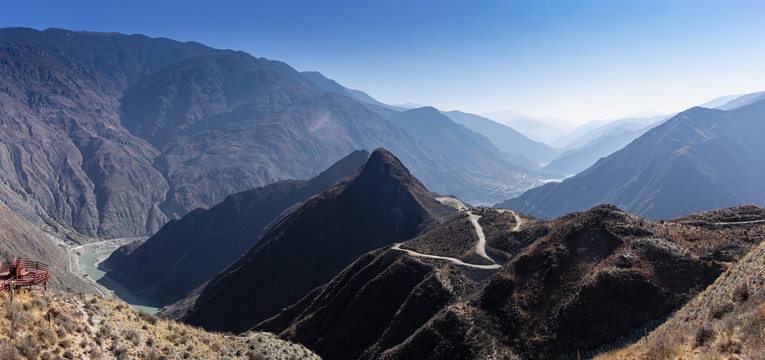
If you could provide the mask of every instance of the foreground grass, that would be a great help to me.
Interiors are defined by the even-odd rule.
[[[0,359],[180,359],[316,359],[320,358],[302,346],[283,341],[268,333],[248,333],[242,336],[235,336],[209,332],[183,324],[162,319],[144,312],[136,311],[122,302],[107,300],[92,294],[45,293],[38,291],[17,292],[12,301],[9,292],[0,293]]]

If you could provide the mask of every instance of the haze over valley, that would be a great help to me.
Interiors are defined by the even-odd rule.
[[[528,2],[483,3],[237,2],[222,4],[85,2],[71,5],[46,0],[36,5],[12,4],[0,14],[0,301],[0,358],[6,359],[583,359],[757,359],[765,357],[765,293],[762,274],[765,235],[765,51],[756,45],[765,33],[765,5],[759,2],[554,3]]]

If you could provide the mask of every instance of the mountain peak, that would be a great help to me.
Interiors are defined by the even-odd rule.
[[[339,182],[327,191],[308,200],[267,232],[262,239],[238,260],[208,283],[185,318],[187,322],[208,328],[230,331],[242,331],[278,313],[282,309],[298,300],[310,291],[331,279],[362,254],[371,250],[410,239],[431,228],[447,221],[456,211],[438,202],[432,193],[409,172],[394,155],[382,148],[378,148],[371,155],[362,169]],[[248,306],[240,306],[241,299],[248,299]],[[246,291],[242,289],[241,284],[248,284]],[[291,284],[288,289],[283,288],[285,283]]]
[[[364,166],[365,171],[377,170],[374,172],[397,173],[407,176],[411,176],[407,168],[403,165],[399,159],[387,150],[383,148],[378,148],[370,155],[365,168]]]

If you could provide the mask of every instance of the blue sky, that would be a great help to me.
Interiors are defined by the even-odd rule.
[[[348,87],[360,89],[387,103],[415,102],[448,110],[456,109],[477,113],[510,109],[537,116],[556,116],[578,121],[626,116],[646,109],[669,114],[723,95],[765,91],[765,1],[644,0],[572,1],[494,1],[490,0],[388,1],[191,1],[89,1],[36,0],[32,1],[4,1],[0,17],[0,26],[16,26],[146,34],[150,36],[196,41],[218,48],[242,49],[256,56],[284,61],[299,70],[317,70]]]

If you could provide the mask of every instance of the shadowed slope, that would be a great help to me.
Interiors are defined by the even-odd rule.
[[[750,206],[721,210],[663,222],[644,219],[605,205],[549,221],[537,220],[526,215],[491,209],[475,209],[487,241],[487,252],[504,264],[499,270],[482,270],[441,259],[417,257],[387,247],[365,254],[326,284],[255,328],[280,333],[280,337],[301,343],[323,357],[335,359],[402,359],[547,358],[593,348],[610,342],[647,322],[665,316],[714,280],[728,265],[744,256],[750,247],[765,239],[765,223],[750,223],[765,218],[765,209]],[[468,217],[462,216],[400,245],[421,253],[475,259],[475,235]],[[736,225],[723,225],[742,220],[748,221],[748,232]]]
[[[242,331],[256,323],[276,314],[284,307],[298,300],[315,287],[323,284],[366,251],[411,238],[453,215],[456,211],[439,203],[427,189],[391,154],[383,149],[376,149],[362,169],[322,194],[312,198],[270,230],[257,245],[216,277],[205,288],[184,321],[210,329]]]
[[[109,271],[109,275],[143,290],[161,302],[172,302],[187,295],[190,291],[206,282],[229,265],[256,243],[269,224],[275,222],[283,212],[316,194],[323,192],[339,180],[343,179],[366,162],[369,154],[365,151],[356,151],[336,163],[318,176],[310,180],[288,180],[228,196],[224,201],[208,210],[196,210],[178,220],[169,223]]]

